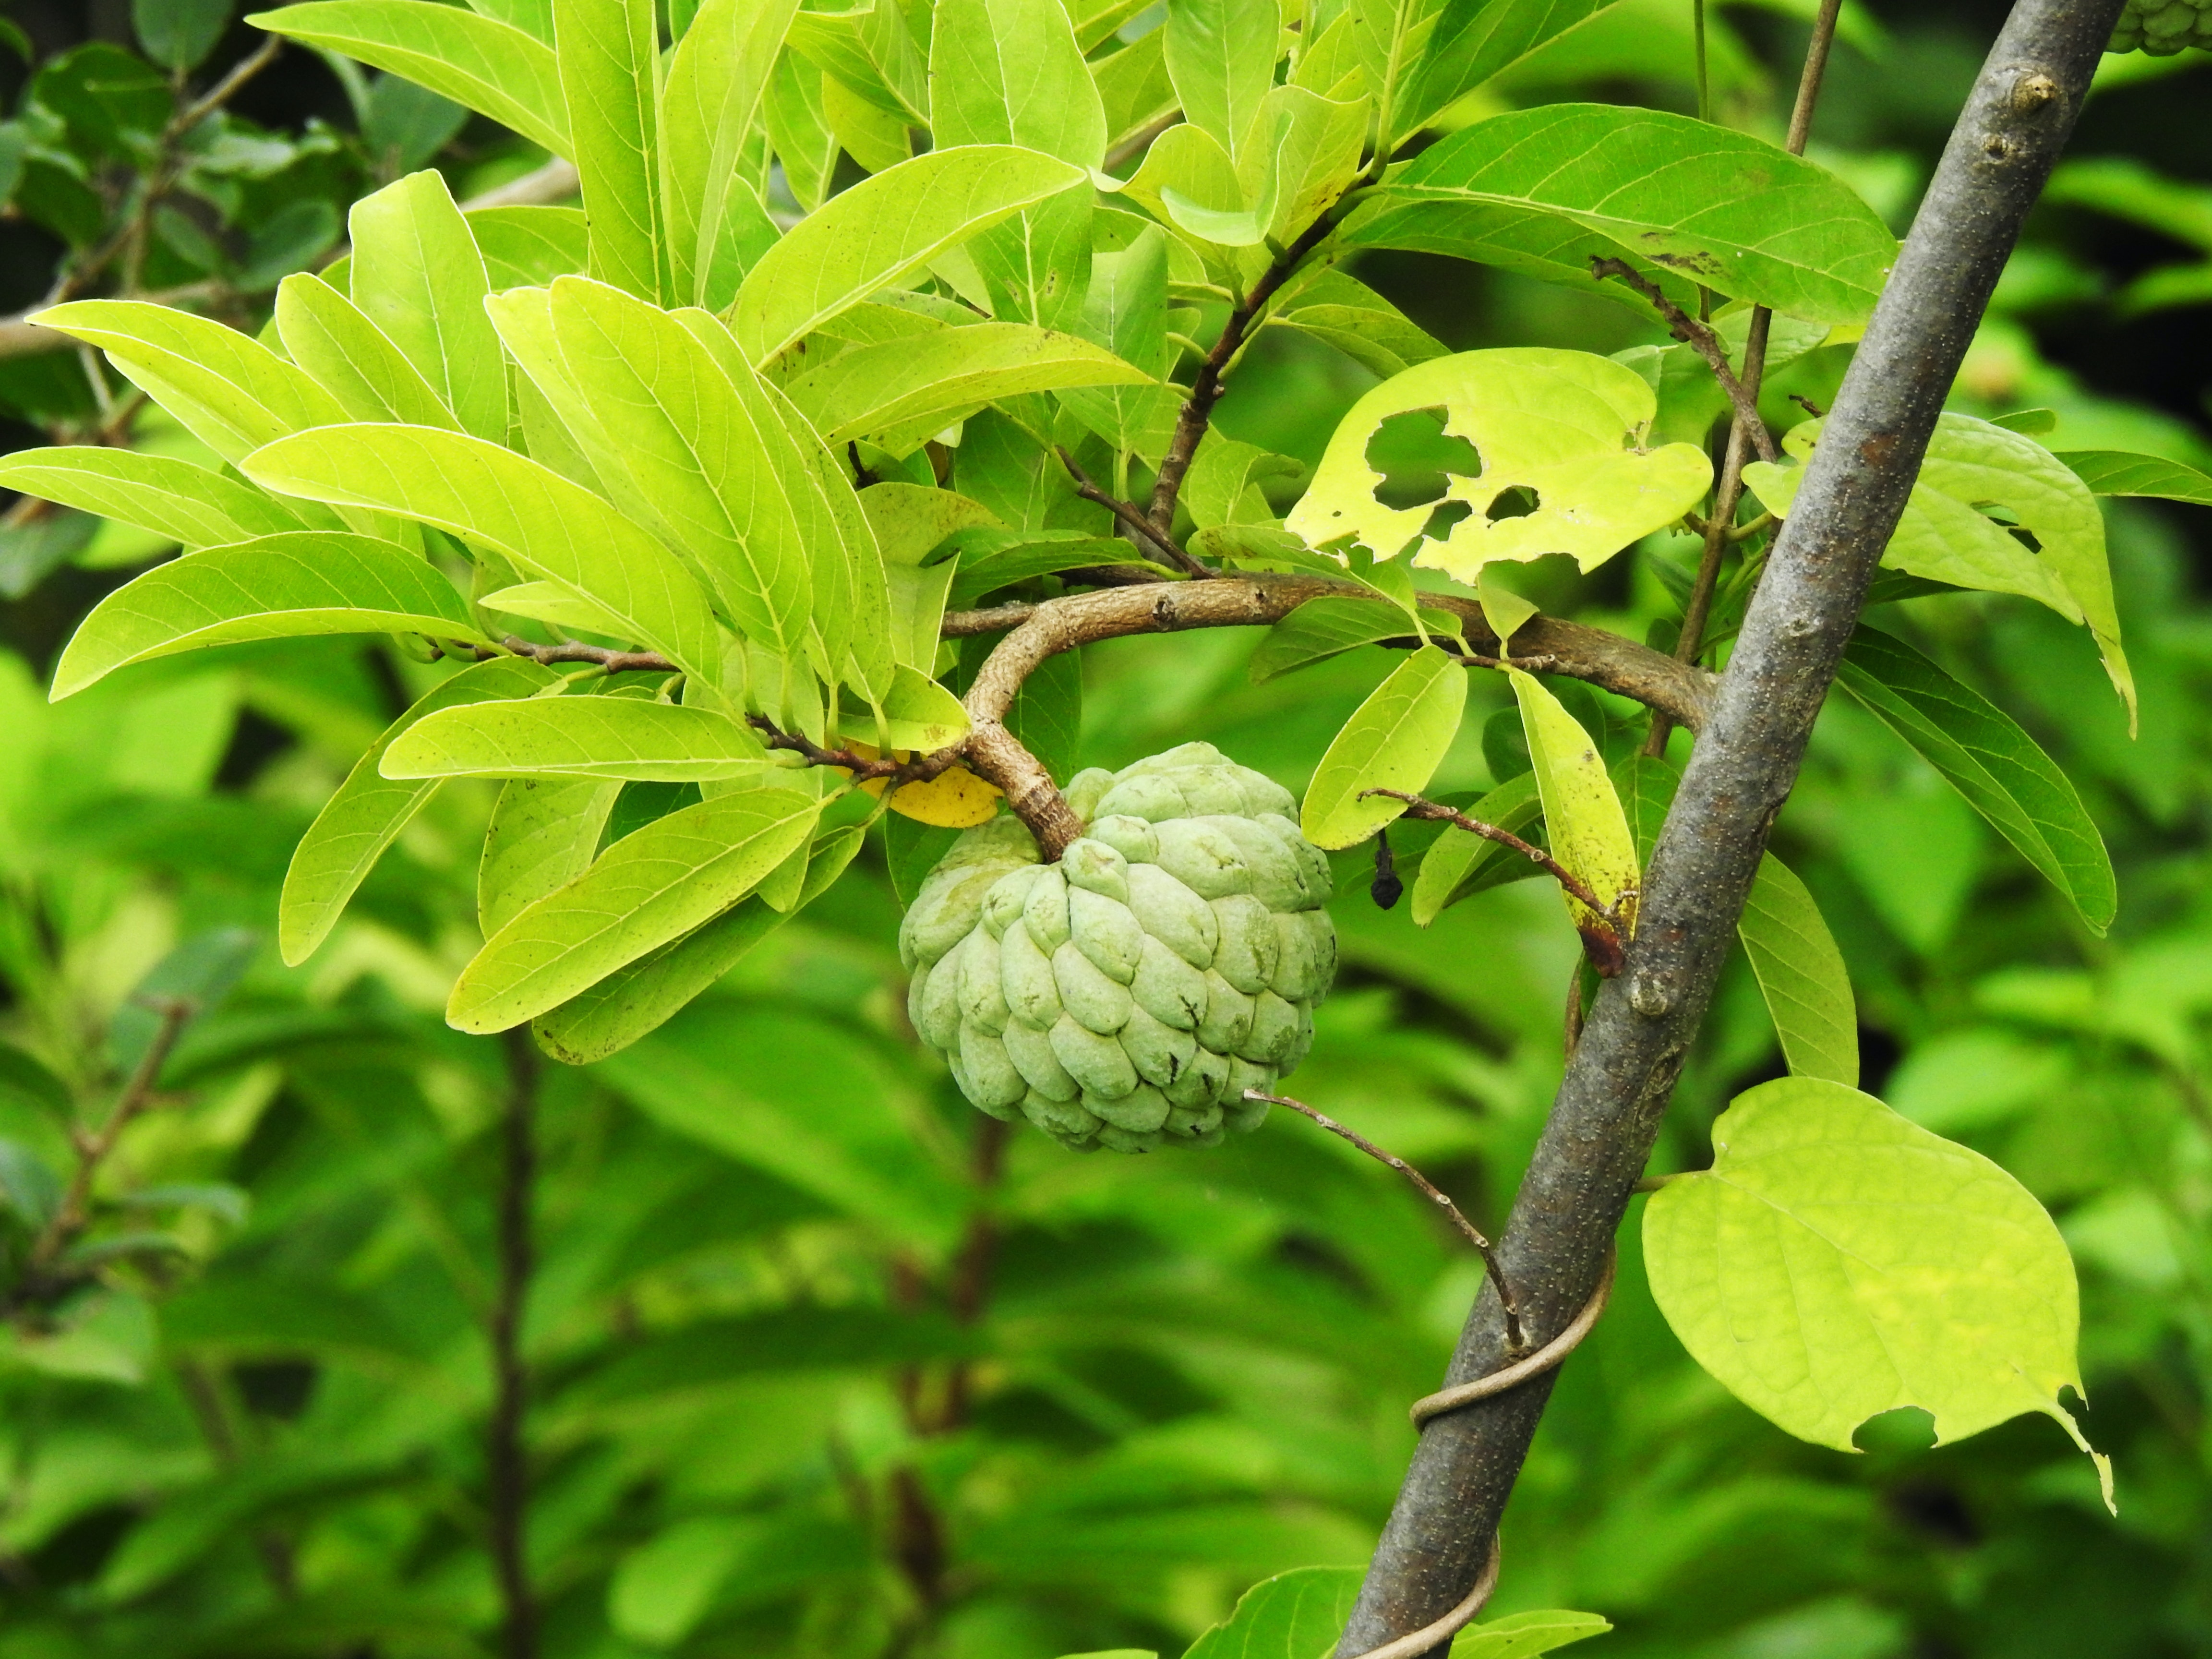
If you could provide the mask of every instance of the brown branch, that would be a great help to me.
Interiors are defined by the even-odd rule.
[[[1753,308],[1747,324],[1741,385],[1751,405],[1747,421],[1742,404],[1737,403],[1699,560],[1674,650],[1676,659],[1692,664],[1704,649],[1722,558],[1727,546],[1753,533],[1750,526],[1735,527],[1733,521],[1741,501],[1747,440],[1758,442],[1764,460],[1776,459],[1771,434],[1757,410],[1771,329],[1771,310],[1763,306]],[[1786,147],[1791,155],[1803,154],[1838,21],[1841,0],[1823,0],[1814,25],[1791,115]],[[1643,752],[1655,757],[1664,754],[1669,734],[1669,721],[1656,715]]]
[[[1751,433],[1763,459],[1772,462],[1779,454],[1757,410],[1755,376],[1749,386],[1733,371],[1723,343],[1711,325],[1688,315],[1658,287],[1621,258],[1593,256],[1589,265],[1595,280],[1618,279],[1644,297],[1660,314],[1672,337],[1691,346],[1706,362],[1733,407],[1736,422]]]
[[[1117,520],[1161,550],[1175,566],[1194,579],[1210,579],[1218,574],[1188,554],[1169,536],[1164,526],[1158,526],[1131,504],[1110,495],[1091,480],[1066,447],[1054,445],[1056,453],[1076,484],[1078,495],[1107,508]]]
[[[1325,213],[1281,252],[1234,308],[1218,338],[1202,362],[1178,416],[1177,425],[1158,473],[1149,510],[1150,521],[1164,532],[1171,530],[1180,489],[1224,388],[1223,380],[1257,317],[1304,258],[1327,238],[1334,227],[1338,214]]]
[[[510,634],[500,642],[505,652],[548,665],[578,664],[595,665],[609,674],[629,672],[682,673],[682,668],[666,658],[653,653],[621,651],[572,641],[557,644],[538,644]],[[474,647],[472,653],[483,659],[501,653]]]
[[[1590,887],[1548,853],[1499,826],[1480,821],[1415,794],[1387,788],[1362,790],[1359,799],[1382,795],[1407,804],[1406,817],[1446,823],[1521,854],[1548,872],[1590,915],[1588,921],[1577,921],[1577,929],[1594,967],[1602,978],[1618,974],[1625,958],[1620,919],[1635,893],[1626,890],[1610,903],[1601,901]]]
[[[1304,574],[1242,574],[1204,582],[1167,582],[946,614],[940,630],[945,639],[1012,630],[980,672],[975,690],[990,688],[1001,716],[1026,677],[1050,655],[1106,639],[1213,627],[1272,625],[1314,598],[1346,598],[1387,604],[1375,591],[1349,580]],[[1609,631],[1540,614],[1519,626],[1512,638],[1525,649],[1512,659],[1514,666],[1547,662],[1547,672],[1581,680],[1662,712],[1694,731],[1702,726],[1712,695],[1713,676]],[[1469,647],[1498,646],[1478,601],[1425,592],[1422,605],[1455,617]]]
[[[1407,1161],[1375,1144],[1349,1127],[1295,1098],[1248,1089],[1243,1098],[1281,1106],[1307,1117],[1324,1129],[1344,1139],[1368,1156],[1399,1172],[1420,1193],[1440,1208],[1480,1256],[1485,1270],[1498,1294],[1510,1333],[1508,1341],[1516,1351],[1528,1346],[1521,1334],[1517,1304],[1497,1261],[1491,1242],[1469,1221],[1454,1201]]]
[[[528,1478],[525,1425],[528,1380],[521,1340],[533,1266],[532,1212],[536,1168],[534,1126],[540,1060],[526,1025],[503,1033],[509,1081],[501,1116],[501,1158],[498,1203],[499,1290],[491,1311],[489,1330],[495,1378],[495,1401],[487,1433],[489,1542],[502,1607],[501,1650],[504,1659],[537,1659],[538,1613],[526,1559]]]
[[[23,1288],[33,1299],[55,1287],[52,1270],[59,1257],[88,1222],[92,1187],[97,1175],[129,1125],[153,1103],[160,1073],[185,1026],[198,1012],[198,1004],[189,998],[163,997],[147,1003],[161,1016],[161,1024],[104,1123],[95,1131],[75,1135],[76,1164],[59,1205],[35,1240],[27,1257]]]

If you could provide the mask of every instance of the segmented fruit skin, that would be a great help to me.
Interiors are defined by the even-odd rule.
[[[946,1059],[964,1095],[993,1117],[1026,1120],[1072,1148],[1140,1152],[1164,1145],[1206,1146],[1259,1126],[1268,1108],[1243,1099],[1247,1090],[1268,1091],[1304,1059],[1312,1040],[1311,1007],[1334,980],[1337,942],[1326,908],[1332,884],[1325,857],[1300,835],[1289,792],[1196,742],[1139,762],[1116,774],[1089,770],[1072,781],[1066,799],[1088,829],[1049,866],[1022,825],[1008,817],[966,832],[923,883],[900,931],[901,957],[912,974],[908,1008],[916,1031]]]
[[[2172,56],[2191,46],[2212,52],[2212,0],[2129,0],[2106,50],[2119,53],[2139,49],[2152,56]]]

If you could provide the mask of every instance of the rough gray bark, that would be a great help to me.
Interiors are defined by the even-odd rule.
[[[1975,84],[1839,396],[1755,598],[1650,864],[1638,927],[1624,972],[1601,989],[1498,1248],[1533,1340],[1544,1341],[1566,1326],[1592,1292],[1731,942],[1768,830],[1793,785],[1811,728],[1914,480],[1938,414],[2008,255],[2072,127],[2122,0],[2019,0]],[[1427,1425],[1338,1653],[1352,1656],[1425,1626],[1455,1607],[1477,1577],[1557,1373]],[[1456,1384],[1506,1364],[1503,1321],[1487,1289],[1472,1312],[1447,1375]]]

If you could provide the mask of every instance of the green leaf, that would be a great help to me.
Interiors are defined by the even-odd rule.
[[[1239,183],[1265,240],[1278,246],[1290,245],[1330,208],[1358,176],[1372,106],[1365,97],[1337,102],[1298,85],[1272,87],[1263,99],[1252,137],[1238,162]]]
[[[234,464],[264,444],[304,428],[342,423],[347,418],[342,406],[309,376],[252,337],[209,319],[144,301],[81,301],[46,309],[34,320],[102,349],[124,372],[224,459]],[[326,5],[345,5],[352,0],[321,0]]]
[[[1203,528],[1237,521],[1273,526],[1276,519],[1259,486],[1263,478],[1294,478],[1304,471],[1304,464],[1293,458],[1273,453],[1256,446],[1229,439],[1215,429],[1206,434],[1186,477],[1181,498],[1196,525]]]
[[[1273,81],[1282,23],[1274,0],[1168,0],[1164,43],[1166,65],[1188,121],[1212,137],[1234,162],[1241,161]]]
[[[771,764],[764,747],[747,727],[713,710],[622,697],[586,696],[532,699],[520,703],[476,704],[427,715],[388,747],[380,768],[386,778],[458,776],[508,777],[549,776],[603,781],[689,782],[755,777]]]
[[[51,696],[58,702],[128,665],[220,644],[301,635],[398,632],[425,634],[435,638],[489,643],[451,583],[422,558],[394,544],[347,532],[292,532],[194,553],[156,567],[105,598],[80,626],[56,668]]]
[[[557,206],[508,206],[466,210],[463,216],[479,249],[493,292],[517,286],[548,286],[556,276],[583,273],[589,258],[585,216],[580,209]]]
[[[554,672],[520,658],[500,658],[473,665],[439,684],[390,726],[357,762],[304,835],[289,863],[279,902],[279,947],[285,963],[295,967],[312,955],[329,935],[351,897],[387,848],[438,789],[441,781],[396,782],[382,778],[379,768],[385,749],[417,720],[441,709],[482,701],[527,698],[557,683]]]
[[[1666,112],[1589,104],[1563,104],[1499,115],[1474,124],[1429,148],[1389,179],[1342,228],[1344,245],[1443,252],[1589,289],[1592,256],[1626,257],[1676,296],[1694,301],[1694,283],[1808,320],[1844,325],[1869,317],[1897,252],[1895,240],[1854,191],[1822,168],[1761,140]],[[1644,301],[1619,283],[1602,284],[1600,290],[1649,314]]]
[[[787,38],[790,46],[856,97],[902,124],[927,127],[930,118],[925,65],[901,8],[896,4],[870,3],[838,11],[802,9],[793,16]]]
[[[1416,925],[1427,927],[1445,909],[1482,890],[1536,874],[1538,867],[1509,848],[1448,825],[1422,859],[1413,889],[1411,912]],[[1535,773],[1526,770],[1501,784],[1463,810],[1466,816],[1528,838],[1528,830],[1541,817],[1543,808]]]
[[[1364,1576],[1364,1568],[1348,1567],[1302,1567],[1261,1581],[1241,1595],[1229,1619],[1206,1631],[1186,1651],[1182,1659],[1315,1659],[1328,1652],[1350,1616]]]
[[[246,21],[261,28],[399,74],[492,118],[557,155],[573,158],[558,69],[551,46],[510,24],[432,0],[313,0],[247,17]]]
[[[522,290],[499,296],[492,313],[517,360],[564,416],[580,400],[589,422],[569,421],[604,482],[627,484],[617,498],[633,517],[655,526],[705,574],[735,625],[755,644],[795,662],[805,651],[812,596],[809,547],[829,534],[825,511],[758,379],[740,362],[725,367],[682,319],[602,283],[564,276],[549,292]],[[720,326],[691,313],[708,331]]]
[[[1155,224],[1141,231],[1121,249],[1095,252],[1079,327],[1085,337],[1150,376],[1163,377],[1170,366],[1176,349],[1168,339],[1168,232]],[[1076,389],[1061,393],[1062,407],[1120,452],[1133,452],[1157,463],[1171,441],[1180,405],[1180,394],[1170,386],[1157,383],[1130,387]]]
[[[826,198],[839,150],[838,140],[827,125],[823,106],[823,76],[813,64],[786,50],[779,58],[768,89],[764,119],[770,143],[795,199],[808,215],[818,211]]]
[[[1382,378],[1389,379],[1415,365],[1448,355],[1448,348],[1411,321],[1388,300],[1334,264],[1321,264],[1291,281],[1270,307],[1264,325],[1291,327],[1329,344]]]
[[[1454,1639],[1449,1659],[1528,1659],[1611,1631],[1611,1623],[1598,1614],[1564,1610],[1538,1610],[1519,1613],[1463,1629]]]
[[[1405,804],[1388,798],[1360,799],[1361,792],[1382,787],[1414,793],[1425,787],[1458,731],[1467,690],[1467,674],[1439,648],[1425,645],[1390,674],[1353,714],[1324,753],[1305,794],[1302,812],[1303,833],[1316,845],[1332,850],[1358,844],[1404,813]]]
[[[1771,854],[1763,855],[1737,930],[1761,989],[1791,1073],[1856,1087],[1860,1069],[1856,1006],[1845,963],[1809,890]]]
[[[683,937],[624,966],[534,1022],[532,1033],[546,1052],[567,1064],[589,1064],[617,1052],[652,1032],[726,975],[744,955],[842,877],[863,843],[864,830],[847,825],[815,836],[809,850],[805,880],[794,903],[781,913],[754,896]]]
[[[981,231],[961,251],[981,278],[992,314],[1002,321],[1025,322],[1042,328],[1069,330],[1080,325],[1094,255],[1095,189],[1087,179]]]
[[[734,281],[722,270],[722,222],[746,205],[759,207],[742,165],[754,141],[780,47],[797,7],[794,0],[754,5],[744,0],[706,0],[674,51],[661,100],[665,211],[673,299],[718,310],[735,295]]]
[[[909,339],[853,348],[791,382],[786,391],[826,442],[837,447],[856,439],[900,457],[990,403],[1030,392],[1068,387],[1152,384],[1152,376],[1077,336],[1012,323],[984,323]]]
[[[1286,528],[1317,546],[1349,535],[1384,560],[1421,536],[1413,562],[1471,583],[1482,563],[1493,559],[1533,560],[1557,551],[1572,553],[1585,571],[1682,515],[1701,499],[1711,480],[1711,465],[1700,449],[1685,443],[1639,453],[1635,434],[1656,412],[1652,387],[1632,369],[1590,354],[1540,348],[1470,351],[1424,363],[1378,386],[1356,403],[1334,434],[1306,494],[1285,520]],[[1391,415],[1442,405],[1448,414],[1444,433],[1471,441],[1481,457],[1480,477],[1450,474],[1445,500],[1466,502],[1471,509],[1440,541],[1423,535],[1436,503],[1392,509],[1374,493],[1384,477],[1367,463],[1368,441]],[[1489,512],[1508,489],[1533,491],[1537,505],[1523,515],[1492,519]]]
[[[1657,1304],[1693,1358],[1747,1404],[1801,1439],[1849,1451],[1857,1426],[1884,1412],[1917,1406],[1933,1416],[1938,1444],[1961,1438],[2029,1411],[2050,1415],[2083,1444],[2058,1393],[2081,1389],[2075,1351],[2079,1312],[2074,1267],[2056,1226],[2026,1188],[1990,1159],[1917,1127],[1875,1099],[1834,1082],[1793,1077],[1741,1094],[1714,1125],[1712,1169],[1673,1179],[1649,1201],[1644,1229],[1648,1273]]]
[[[1103,103],[1109,149],[1122,145],[1174,113],[1178,107],[1178,99],[1164,59],[1164,30],[1155,30],[1089,65]]]
[[[667,655],[707,686],[719,685],[720,644],[706,598],[673,555],[601,499],[535,462],[474,437],[414,427],[354,426],[300,434],[258,451],[244,464],[248,477],[281,493],[377,508],[417,519],[490,549],[534,574],[572,588],[622,621],[629,638]]]
[[[1942,413],[1904,514],[1883,555],[1884,566],[1957,586],[2021,594],[2043,602],[2071,622],[2087,623],[2134,725],[2136,701],[2132,678],[2121,646],[2102,519],[2087,485],[2033,439],[1971,416]],[[1803,475],[1802,466],[1754,462],[1745,469],[1746,482],[1777,516],[1786,515]],[[1806,421],[1785,434],[1784,451],[1802,462],[1817,447],[1820,422]],[[2003,513],[2010,523],[1993,521],[1991,509]]]
[[[300,272],[285,279],[277,292],[275,320],[288,357],[331,392],[352,420],[428,425],[459,431],[460,423],[436,392],[392,342],[346,298],[317,276]]]
[[[1516,65],[1542,46],[1613,3],[1615,0],[1444,0],[1421,43],[1419,56],[1386,119],[1393,149],[1466,94]]]
[[[477,1033],[502,1030],[541,1015],[622,967],[691,930],[732,906],[806,839],[821,802],[792,791],[762,787],[722,795],[662,817],[612,844],[584,877],[525,909],[489,940],[461,975],[448,1002],[447,1021],[458,1029]]]
[[[133,29],[149,58],[173,71],[184,72],[197,67],[216,46],[230,20],[231,0],[132,0]]]
[[[425,169],[356,202],[349,216],[353,247],[350,276],[352,301],[414,366],[466,432],[503,443],[509,422],[506,363],[483,303],[490,284],[476,240],[438,172]]]
[[[2195,467],[2157,457],[2114,451],[2071,451],[2057,453],[2056,459],[2069,467],[2095,495],[2157,497],[2212,506],[2212,477]]]
[[[1626,815],[1595,740],[1548,690],[1524,672],[1507,670],[1517,698],[1547,825],[1549,849],[1558,863],[1582,880],[1602,903],[1619,911],[1618,921],[1595,915],[1573,896],[1562,894],[1578,929],[1595,925],[1618,926],[1624,935],[1633,934],[1641,872]]]
[[[2070,782],[2029,735],[2002,711],[1904,642],[1863,626],[1855,634],[1838,672],[1840,684],[1924,757],[2067,898],[2092,931],[2102,935],[2116,914],[2118,891],[2110,859],[2098,831]]]
[[[0,485],[140,527],[192,549],[222,544],[304,527],[288,505],[231,476],[173,458],[87,445],[24,449],[0,459]]]
[[[524,908],[580,877],[589,866],[620,789],[617,783],[530,776],[514,779],[502,788],[488,823],[476,879],[479,929],[489,939]]]
[[[805,219],[749,272],[732,309],[732,332],[750,362],[762,364],[824,321],[921,266],[941,252],[1030,204],[1085,179],[1083,171],[1042,153],[1009,146],[978,144],[935,150],[862,181]]]
[[[657,92],[658,34],[653,0],[556,0],[553,9],[557,67],[589,231],[590,274],[648,301],[669,302],[673,297],[668,269]]]
[[[1037,532],[983,530],[959,534],[956,573],[946,603],[951,608],[965,609],[996,590],[1040,575],[1108,564],[1137,563],[1137,550],[1116,538],[1085,536],[1073,532],[1058,532],[1040,540]]]
[[[1307,601],[1268,629],[1249,661],[1249,676],[1256,684],[1382,639],[1403,638],[1410,631],[1407,619],[1401,611],[1360,598],[1326,596]],[[1423,619],[1434,630],[1449,634],[1459,625],[1448,613],[1425,611]]]
[[[1108,137],[1105,111],[1066,9],[1058,0],[939,0],[932,27],[929,71],[931,130],[938,146],[1014,145],[1054,156],[1083,168],[1097,167],[1104,158]]]

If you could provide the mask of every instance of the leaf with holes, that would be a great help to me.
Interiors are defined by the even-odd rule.
[[[1947,412],[1940,416],[1917,483],[1881,562],[1886,567],[1958,586],[2033,597],[2072,622],[2087,624],[2135,725],[2134,682],[2122,647],[2102,519],[2087,483],[2031,437],[1971,416]],[[1799,465],[1753,463],[1745,468],[1745,481],[1770,511],[1786,517],[1818,439],[1821,422],[1802,422],[1785,436],[1784,448]]]
[[[1650,452],[1638,447],[1638,434],[1656,412],[1651,386],[1630,368],[1590,354],[1529,347],[1463,353],[1421,364],[1378,386],[1353,405],[1332,437],[1308,490],[1285,523],[1316,547],[1350,536],[1385,560],[1422,537],[1413,562],[1471,584],[1485,562],[1571,553],[1585,571],[1693,508],[1711,482],[1711,463],[1695,446],[1674,443]],[[1445,434],[1471,441],[1480,456],[1480,477],[1450,474],[1444,501],[1465,503],[1470,511],[1439,540],[1422,535],[1437,502],[1390,508],[1375,495],[1385,477],[1368,463],[1368,442],[1393,415],[1440,407],[1446,412]],[[1534,508],[1518,516],[1493,518],[1512,490],[1534,492]]]
[[[1344,245],[1443,252],[1589,289],[1592,258],[1626,256],[1680,301],[1695,307],[1695,284],[1814,322],[1858,323],[1869,317],[1897,253],[1896,240],[1853,189],[1825,169],[1759,139],[1668,112],[1595,104],[1558,104],[1481,119],[1428,149],[1389,178],[1342,228]],[[1646,301],[1620,283],[1605,283],[1599,290],[1650,315]]]
[[[2032,1411],[2050,1416],[2088,1450],[2059,1393],[2082,1390],[2075,1351],[2079,1318],[2075,1268],[2057,1229],[2031,1194],[1990,1159],[1921,1129],[1875,1099],[1836,1082],[1792,1077],[1740,1095],[1714,1124],[1712,1168],[1674,1178],[1650,1199],[1643,1226],[1649,1276],[1657,1304],[1694,1358],[1747,1404],[1801,1439],[1851,1451],[1855,1429],[1885,1412],[1917,1406],[1933,1416],[1937,1443],[1949,1443]],[[2110,1502],[2110,1466],[2096,1457]]]

